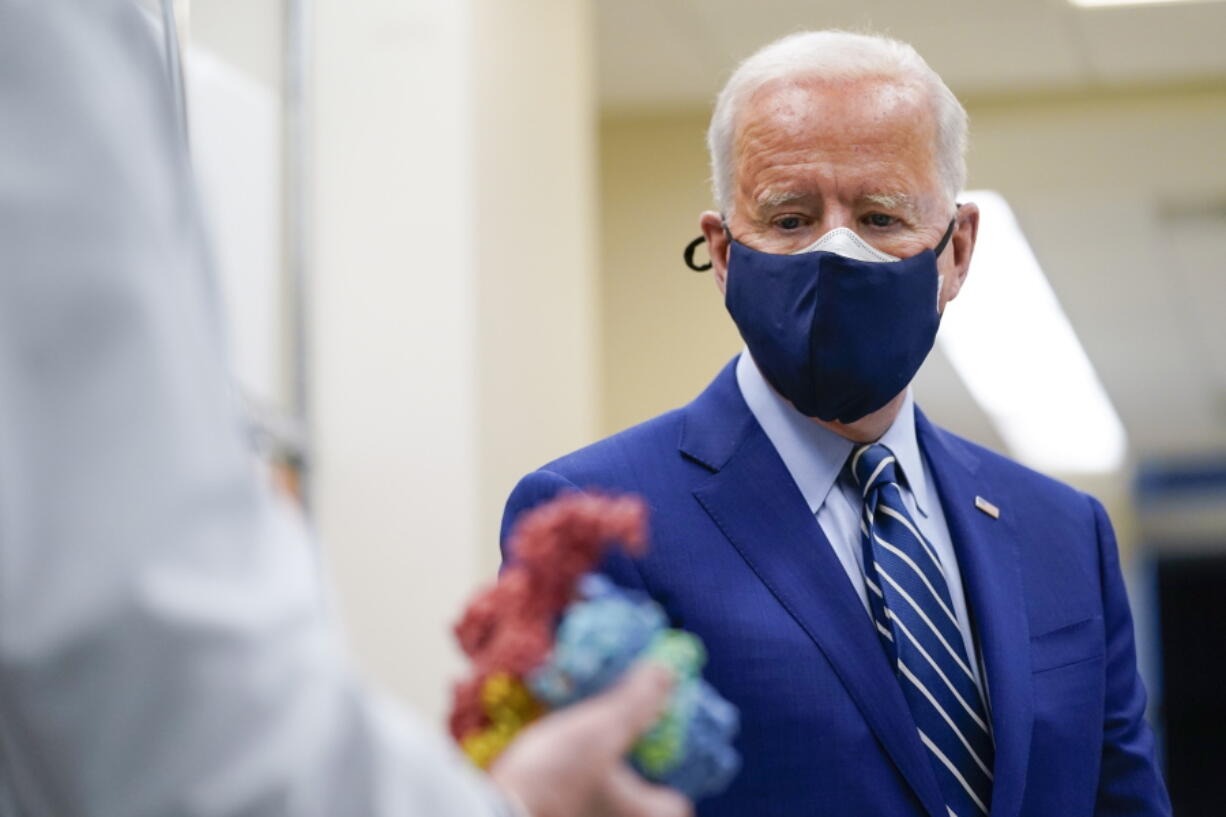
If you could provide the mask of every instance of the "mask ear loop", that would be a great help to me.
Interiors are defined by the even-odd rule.
[[[954,216],[951,220],[948,227],[939,243],[934,249],[935,256],[939,257],[951,239],[957,222],[957,215],[956,211]],[[960,202],[955,205],[957,211],[961,206]]]
[[[694,258],[694,254],[698,247],[706,242],[705,236],[700,235],[689,243],[686,247],[683,253],[683,258],[687,267],[696,272],[703,272],[711,269],[713,265],[713,261],[709,261],[705,264],[700,265],[695,262]],[[724,231],[727,237],[730,242],[734,240],[725,220],[722,222]]]
[[[701,265],[697,264],[694,259],[694,254],[698,247],[706,242],[705,236],[700,236],[688,243],[683,254],[684,261],[687,267],[696,272],[703,272],[711,269],[714,264],[710,261]]]

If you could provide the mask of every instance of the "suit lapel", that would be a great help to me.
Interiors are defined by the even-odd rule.
[[[956,440],[934,426],[917,409],[917,434],[934,478],[957,557],[986,671],[996,752],[991,817],[1015,817],[1024,792],[1033,716],[1028,624],[1020,572],[1017,509],[1009,507],[1008,498],[978,467],[978,459]],[[976,507],[977,496],[999,507],[999,519]]]
[[[932,817],[944,817],[946,811],[930,763],[920,742],[902,691],[885,657],[869,619],[842,566],[774,448],[745,405],[729,367],[688,410],[681,447],[684,454],[716,471],[693,492],[700,504],[765,586],[824,654],[876,736]]]

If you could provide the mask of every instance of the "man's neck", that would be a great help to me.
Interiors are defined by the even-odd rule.
[[[882,408],[851,423],[846,424],[835,421],[825,421],[813,417],[814,422],[847,439],[857,443],[867,443],[877,441],[886,433],[897,418],[906,398],[906,390],[904,389]]]

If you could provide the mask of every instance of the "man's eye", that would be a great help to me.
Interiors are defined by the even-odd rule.
[[[886,228],[894,225],[897,221],[896,217],[881,213],[872,213],[865,217],[865,222],[870,226],[877,228]]]
[[[800,228],[803,224],[802,219],[797,216],[785,216],[775,220],[775,226],[786,231],[792,231]]]

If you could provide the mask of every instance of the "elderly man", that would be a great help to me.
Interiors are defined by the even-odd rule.
[[[726,794],[699,806],[701,815],[926,815],[938,817],[1167,814],[1170,806],[1155,763],[1115,540],[1104,510],[1096,500],[937,428],[914,406],[908,384],[932,346],[941,314],[956,297],[968,272],[980,213],[955,199],[965,180],[966,112],[914,49],[893,40],[837,32],[796,33],[763,49],[739,67],[718,98],[708,137],[718,207],[700,218],[719,288],[747,347],[692,403],[547,465],[523,479],[510,498],[504,522],[557,491],[591,487],[644,494],[654,510],[654,550],[641,564],[615,559],[606,568],[616,580],[654,595],[679,625],[701,634],[710,649],[709,678],[743,710],[744,771]]]

